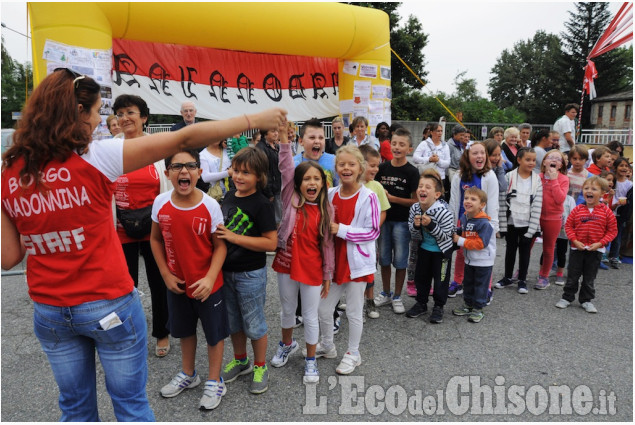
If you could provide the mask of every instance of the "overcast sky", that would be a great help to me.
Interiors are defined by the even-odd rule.
[[[532,38],[536,31],[541,29],[549,33],[558,34],[565,29],[563,24],[568,18],[568,12],[574,9],[573,2],[518,2],[514,1],[498,2],[471,1],[467,2],[435,1],[415,1],[409,0],[404,2],[398,10],[403,22],[411,14],[419,19],[428,38],[428,43],[424,50],[426,62],[428,88],[431,92],[442,91],[451,94],[454,90],[454,78],[459,72],[467,71],[466,78],[473,78],[477,80],[477,88],[482,96],[489,97],[487,92],[491,69],[504,49],[512,49],[516,42]],[[0,2],[0,16],[3,24],[16,31],[26,34],[28,30],[26,20],[26,2],[7,3]],[[2,32],[6,47],[13,58],[23,63],[31,60],[31,50],[24,37],[2,27]],[[621,2],[612,2],[609,10],[614,15],[619,9]],[[402,66],[397,60],[393,60],[394,66]]]

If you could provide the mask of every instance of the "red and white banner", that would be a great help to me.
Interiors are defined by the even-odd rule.
[[[290,120],[305,120],[313,117],[322,118],[339,115],[338,59],[244,52],[189,46],[113,39],[113,54],[112,87],[113,99],[122,94],[132,94],[140,96],[147,102],[152,114],[178,114],[183,101],[191,101],[197,106],[197,116],[212,119],[222,119],[246,113],[257,112],[269,107],[278,106],[288,110]]]

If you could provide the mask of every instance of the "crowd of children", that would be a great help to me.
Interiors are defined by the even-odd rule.
[[[334,336],[334,311],[345,296],[349,340],[335,372],[350,375],[361,362],[360,346],[365,318],[379,318],[378,306],[391,304],[393,312],[413,319],[427,313],[429,297],[434,301],[428,321],[442,324],[447,297],[463,293],[463,305],[451,312],[478,324],[484,317],[484,309],[493,299],[491,287],[506,288],[516,284],[519,294],[527,294],[529,256],[537,236],[543,237],[541,265],[534,288],[547,289],[552,266],[556,268],[555,284],[565,286],[556,307],[565,308],[577,297],[586,312],[596,313],[594,280],[604,252],[611,267],[619,268],[620,240],[632,209],[632,168],[626,158],[615,157],[603,146],[592,152],[593,166],[585,170],[586,148],[575,145],[566,156],[557,149],[548,149],[549,132],[537,132],[534,142],[543,160],[538,164],[536,149],[518,144],[512,149],[515,166],[505,173],[510,147],[492,139],[464,144],[450,182],[433,167],[420,171],[406,159],[413,149],[412,133],[398,127],[388,139],[392,158],[381,163],[381,154],[369,144],[344,143],[331,154],[325,153],[324,129],[318,120],[308,120],[300,130],[300,141],[305,151],[294,156],[284,123],[278,133],[275,167],[281,181],[275,214],[271,196],[263,196],[272,168],[265,151],[248,146],[233,155],[228,173],[235,189],[226,193],[221,204],[195,188],[202,171],[197,151],[183,151],[166,160],[166,174],[175,188],[157,197],[153,205],[151,246],[168,291],[170,333],[181,340],[182,370],[160,390],[163,397],[173,397],[202,383],[195,368],[196,326],[200,318],[207,344],[209,372],[199,407],[210,410],[218,406],[230,382],[245,374],[252,377],[250,391],[256,395],[268,389],[267,346],[268,328],[264,313],[267,279],[266,252],[277,250],[272,265],[278,276],[281,337],[270,365],[282,368],[300,347],[292,335],[300,314],[303,318],[305,347],[303,381],[308,385],[320,381],[317,359],[338,357]],[[412,242],[417,251],[414,259],[415,304],[406,312],[401,298]],[[506,239],[504,275],[496,278],[493,274],[497,236]],[[224,338],[230,337],[234,358],[222,368]],[[374,298],[373,285],[378,262],[383,288]],[[247,338],[253,346],[253,363],[247,356]],[[453,251],[456,251],[454,276],[450,284]],[[566,251],[571,246],[565,281]],[[391,268],[396,268],[393,291]],[[445,188],[450,187],[449,199],[444,194]],[[514,275],[517,255],[519,266]]]

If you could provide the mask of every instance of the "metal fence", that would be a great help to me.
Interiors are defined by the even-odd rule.
[[[615,140],[616,140],[626,146],[627,145],[632,146],[633,142],[633,133],[632,129],[623,130],[607,129],[598,129],[596,130],[582,130],[579,140],[579,143],[584,144],[599,145],[603,145]]]

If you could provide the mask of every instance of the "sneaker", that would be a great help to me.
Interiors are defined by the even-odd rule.
[[[597,313],[597,310],[595,306],[590,302],[584,302],[586,303],[582,303],[581,306],[587,313]]]
[[[534,289],[538,290],[542,290],[545,289],[550,286],[550,284],[548,278],[540,276],[539,277],[537,282],[534,286]],[[520,292],[520,288],[519,286],[519,290]]]
[[[305,360],[305,370],[304,374],[303,381],[306,384],[316,383],[319,382],[319,373],[316,360]]]
[[[319,342],[316,347],[315,357],[316,359],[322,357],[331,359],[332,358],[336,358],[337,356],[337,351],[334,345],[333,347],[332,347],[328,349],[325,349]],[[303,348],[302,353],[305,358],[307,356],[307,352],[306,348]]]
[[[407,295],[411,297],[416,297],[417,293],[415,282],[413,280],[409,280],[408,282],[407,280]]]
[[[601,262],[599,264],[599,269],[606,270],[610,269],[609,268],[605,263]]]
[[[468,317],[468,321],[475,323],[479,322],[483,319],[484,315],[481,309],[478,309],[474,308]]]
[[[605,251],[602,255],[602,257],[601,262],[607,264],[609,263],[609,259],[606,252]]]
[[[265,392],[268,388],[268,369],[266,365],[262,366],[254,366],[253,371],[254,369],[253,379],[250,388],[250,392],[254,394],[260,394]]]
[[[493,300],[493,293],[492,291],[488,289],[487,297],[486,301],[486,305],[488,306],[490,305],[492,300]]]
[[[398,314],[402,314],[405,313],[405,309],[401,297],[394,297],[392,301],[392,306],[394,313]]]
[[[379,317],[380,316],[375,305],[375,303],[373,299],[366,299],[366,315],[370,318],[375,319]]]
[[[565,284],[565,280],[564,276],[556,276],[556,278],[554,284],[560,286],[564,286]]]
[[[541,243],[543,243],[543,239],[542,237],[538,237],[535,239],[535,243],[543,244]]]
[[[174,397],[181,393],[185,389],[193,388],[199,385],[201,381],[199,376],[195,371],[193,376],[190,376],[181,371],[171,380],[168,384],[161,388],[160,392],[163,397],[168,398]]]
[[[522,281],[518,281],[518,293],[523,294],[527,294],[528,292],[527,286],[526,282],[521,280]]]
[[[224,383],[228,383],[233,381],[239,376],[249,374],[252,370],[252,365],[248,357],[243,363],[235,359],[231,359],[233,360],[227,364],[221,373],[221,378]]]
[[[562,309],[567,308],[570,304],[570,302],[564,299],[560,299],[555,305],[557,308],[561,308]]]
[[[292,327],[297,328],[303,325],[303,317],[301,316],[295,316],[295,325]]]
[[[457,295],[463,294],[463,289],[462,285],[454,281],[452,281],[449,287],[448,293],[448,297],[453,298]]]
[[[443,307],[439,306],[434,306],[431,314],[429,319],[430,323],[437,324],[439,324],[443,322]]]
[[[214,380],[207,380],[204,388],[203,395],[199,403],[199,407],[206,410],[211,410],[215,408],[220,404],[222,396],[226,394],[227,389],[222,379],[220,383]]]
[[[336,335],[339,333],[341,321],[341,318],[338,316],[334,321],[333,330],[333,334]]]
[[[512,285],[513,285],[513,283],[512,279],[511,279],[504,277],[494,284],[494,287],[498,289],[500,289],[508,287]]]
[[[467,306],[468,305],[463,305],[462,307],[458,307],[456,308],[452,311],[454,315],[459,316],[463,316],[471,314],[471,313],[473,309],[472,308]]]
[[[517,269],[513,274],[512,278],[510,279],[516,281],[517,281],[519,276],[519,270]]]
[[[610,258],[609,260],[609,264],[611,268],[615,269],[619,269],[619,261],[615,258]]]
[[[279,346],[275,355],[271,360],[271,365],[275,367],[281,367],[285,365],[288,361],[290,355],[296,352],[299,348],[299,346],[295,339],[292,339],[292,343],[290,345],[286,345],[281,341],[279,342]]]
[[[392,292],[386,293],[382,290],[375,298],[375,305],[378,307],[391,303],[392,299]]]
[[[406,317],[411,318],[415,318],[419,316],[427,313],[427,305],[416,302],[405,314]]]
[[[336,369],[337,374],[347,375],[353,372],[355,368],[361,364],[362,360],[360,355],[355,356],[348,351],[343,357],[340,363]]]

